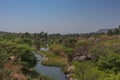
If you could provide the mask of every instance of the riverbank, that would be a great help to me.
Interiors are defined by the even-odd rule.
[[[36,53],[35,54],[35,55],[39,61],[35,67],[35,70],[39,73],[49,76],[53,78],[53,80],[67,80],[67,78],[66,78],[64,73],[63,72],[60,67],[50,66],[46,66],[42,64],[43,60],[42,62],[43,58],[41,55],[40,55]]]
[[[37,53],[41,55],[42,57],[43,55],[43,60],[42,64],[48,66],[53,66],[60,67],[63,71],[64,73],[65,69],[65,68],[67,64],[67,57],[64,57],[58,56],[50,52],[42,51],[38,51]]]
[[[42,64],[46,66],[51,66],[60,67],[65,75],[67,79],[68,80],[76,80],[74,77],[73,71],[74,67],[74,65],[72,65],[68,64],[67,59],[67,57],[65,57],[57,56],[49,52],[46,52],[40,51],[36,53],[40,54],[42,57],[42,61],[43,59]]]

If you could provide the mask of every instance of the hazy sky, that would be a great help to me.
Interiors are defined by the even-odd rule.
[[[39,32],[44,31],[50,33],[79,33],[92,32],[96,31],[100,29],[107,28],[111,28],[118,27],[119,24],[120,26],[120,0],[0,0],[0,31],[19,32]]]

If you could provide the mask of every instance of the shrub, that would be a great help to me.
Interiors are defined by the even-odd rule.
[[[63,56],[64,54],[65,56],[63,46],[59,44],[53,44],[50,46],[50,50],[57,55]]]
[[[102,80],[103,74],[103,72],[98,70],[96,66],[95,68],[95,66],[92,62],[88,61],[90,62],[76,62],[72,63],[75,65],[75,70],[74,71],[75,75],[78,80]]]
[[[35,56],[33,52],[32,54],[32,52],[28,50],[26,51],[21,55],[21,59],[23,62],[27,62],[29,66],[27,67],[34,67],[35,66],[37,62],[37,58]]]
[[[120,70],[120,66],[119,68],[120,64],[120,56],[117,54],[110,52],[108,52],[107,56],[102,56],[100,57],[98,62],[97,63],[98,66],[100,70],[107,71],[108,70],[112,70],[116,73],[118,73]]]

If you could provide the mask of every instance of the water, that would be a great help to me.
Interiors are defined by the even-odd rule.
[[[42,65],[42,56],[39,55],[35,53],[35,55],[39,61],[35,67],[35,70],[39,73],[47,75],[53,77],[57,80],[67,80],[64,74],[61,69],[62,68],[56,67],[46,66]]]
[[[40,51],[48,51],[49,50],[48,46],[47,48],[40,48]]]
[[[40,47],[40,51],[48,51],[49,49],[48,44],[46,44],[46,48],[42,47],[41,49]]]

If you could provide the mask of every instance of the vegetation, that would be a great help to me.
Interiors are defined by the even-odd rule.
[[[18,33],[20,34],[13,33],[9,33],[5,32],[0,34],[0,80],[44,80],[42,79],[47,80],[54,80],[52,79],[51,78],[41,74],[39,74],[33,69],[37,63],[37,60],[33,52],[34,51],[38,50],[38,46],[40,46],[40,44],[36,44],[39,43],[37,42],[39,38],[37,37],[38,35],[35,37],[37,38],[32,38],[34,37],[33,34],[25,33],[24,34]],[[36,41],[36,43],[34,42]],[[42,40],[41,41],[42,43]]]
[[[120,34],[120,24],[119,27],[112,30],[113,29],[109,29],[108,33],[106,34],[111,35]]]
[[[37,73],[34,69],[35,65],[37,64],[37,60],[33,52],[34,51],[38,52],[39,54],[43,56],[43,65],[61,67],[68,79],[73,78],[73,79],[82,80],[119,80],[120,78],[120,25],[119,28],[117,28],[113,30],[109,30],[107,34],[100,33],[80,34],[71,34],[65,35],[55,34],[47,35],[49,34],[43,32],[31,34],[26,32],[27,33],[10,33],[6,32],[0,33],[0,80],[53,80],[53,79],[47,76],[40,74]],[[41,46],[42,47],[50,47],[48,51],[40,51]]]
[[[53,66],[60,67],[64,70],[65,65],[66,67],[67,61],[67,57],[60,56],[50,52],[40,52],[41,55],[45,55],[48,59],[47,61],[43,61],[43,64],[49,66]]]

